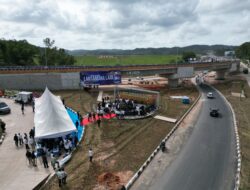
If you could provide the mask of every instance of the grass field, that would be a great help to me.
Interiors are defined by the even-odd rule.
[[[250,97],[250,89],[248,85],[245,81],[239,80],[235,81],[231,81],[224,84],[222,84],[216,85],[216,88],[220,90],[226,97],[230,102],[231,103],[236,114],[236,117],[238,124],[240,140],[242,158],[241,175],[241,179],[240,190],[249,190],[250,188]],[[241,84],[244,84],[244,88],[243,88],[245,92],[246,98],[242,98],[236,97],[231,96],[231,91],[234,92],[240,92],[243,85]]]
[[[75,57],[76,61],[76,65],[84,65],[89,66],[93,65],[98,66],[108,66],[123,65],[127,65],[146,64],[163,64],[176,63],[177,60],[181,60],[181,56],[173,55],[132,55],[130,56],[77,56]]]
[[[67,165],[65,169],[68,174],[68,178],[67,185],[62,189],[78,189],[91,190],[95,188],[104,189],[106,188],[98,186],[98,179],[104,172],[115,174],[120,173],[119,178],[125,180],[120,183],[125,183],[142,164],[171,129],[175,125],[167,122],[154,119],[152,117],[140,120],[119,120],[115,119],[109,120],[103,120],[99,129],[96,123],[87,126],[85,136],[79,148],[75,151],[71,160]],[[169,95],[186,95],[191,97],[192,103],[198,96],[198,91],[193,87],[188,88],[173,90],[166,89],[161,92],[161,107],[158,114],[171,117],[178,118],[191,106],[183,104],[179,101],[170,99]],[[97,94],[95,93],[88,93],[80,91],[63,91],[55,93],[64,97],[66,105],[71,106],[73,109],[81,111],[83,115],[93,109],[93,104],[96,104]],[[44,189],[59,189],[57,179],[54,177]],[[94,163],[92,164],[88,163],[87,152],[90,145],[94,151]]]

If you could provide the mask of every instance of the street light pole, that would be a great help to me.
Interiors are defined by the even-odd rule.
[[[47,67],[47,59],[46,50],[46,46],[45,49],[45,59],[46,69]]]

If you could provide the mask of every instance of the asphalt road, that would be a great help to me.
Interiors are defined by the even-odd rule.
[[[234,188],[234,173],[236,168],[235,149],[235,139],[232,114],[229,108],[220,95],[211,88],[207,86],[203,86],[201,89],[203,93],[202,99],[203,103],[200,113],[193,131],[189,139],[183,147],[178,156],[166,170],[160,178],[156,179],[154,184],[149,188],[153,190],[229,190]],[[217,107],[220,111],[220,118],[215,118],[209,116],[209,109]],[[206,99],[206,92],[213,92],[215,96],[215,99]]]

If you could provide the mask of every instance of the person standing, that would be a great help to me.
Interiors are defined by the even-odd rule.
[[[22,144],[23,146],[23,138],[21,134],[19,132],[18,134],[18,139],[20,147]]]
[[[22,114],[24,114],[24,102],[22,100],[21,105]]]
[[[79,123],[77,119],[75,123],[76,129],[78,129],[79,125]]]
[[[28,150],[26,150],[26,158],[28,159],[29,163],[30,166],[32,163],[32,153]]]
[[[16,147],[18,147],[18,138],[17,134],[15,134],[13,139],[15,142]]]
[[[59,170],[58,168],[58,172],[57,170],[56,173],[58,180],[59,186],[60,188],[62,184],[62,180],[64,176],[63,177],[63,173],[60,168]]]
[[[101,120],[98,116],[97,123],[99,128],[100,128]]]
[[[66,183],[67,175],[67,174],[64,170],[64,168],[61,169],[62,175],[62,184],[66,184],[67,182]]]
[[[93,119],[94,122],[96,120],[96,116],[95,112],[92,113]]]
[[[92,148],[89,148],[88,154],[89,158],[89,160],[92,164],[93,156],[93,152]]]
[[[36,167],[37,166],[36,159],[35,151],[32,151],[31,156],[32,162],[34,167]]]
[[[89,122],[92,116],[91,112],[89,112],[88,116],[88,120]]]
[[[24,142],[26,150],[29,150],[30,148],[28,144],[29,143],[28,138],[27,136],[24,136]]]
[[[33,99],[32,104],[33,114],[35,111],[35,101]]]
[[[42,159],[44,167],[45,168],[49,168],[47,158],[46,153],[45,151],[42,155]]]

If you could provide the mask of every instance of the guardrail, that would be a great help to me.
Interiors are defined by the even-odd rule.
[[[222,96],[224,100],[228,105],[231,111],[233,116],[234,128],[235,135],[236,141],[236,170],[235,177],[234,190],[239,190],[240,184],[240,178],[241,164],[242,160],[241,157],[240,140],[238,132],[238,127],[236,118],[235,113],[231,104],[220,91],[215,88],[211,86],[214,90],[215,90]]]
[[[133,184],[139,177],[146,168],[156,155],[159,151],[161,148],[161,146],[160,146],[162,142],[165,143],[169,139],[179,126],[181,123],[193,108],[197,103],[199,100],[201,96],[201,92],[198,97],[192,105],[186,112],[179,120],[169,133],[167,135],[156,148],[153,152],[144,163],[134,175],[129,181],[126,185],[125,188],[127,189],[131,188]]]
[[[122,70],[120,71],[129,70],[134,70],[139,69],[137,70],[154,69],[173,68],[180,67],[193,66],[197,67],[210,66],[221,65],[226,64],[228,65],[236,61],[238,62],[238,60],[229,60],[231,61],[227,61],[207,62],[197,62],[193,63],[175,64],[153,64],[133,65],[125,65],[105,66],[1,66],[0,68],[0,72],[4,73],[13,72],[20,72],[20,73],[25,71],[27,72],[31,71],[44,72],[42,71],[51,72],[68,72],[78,70],[84,70],[88,71],[95,70],[101,70],[99,69],[106,70]]]

